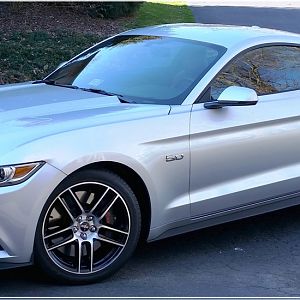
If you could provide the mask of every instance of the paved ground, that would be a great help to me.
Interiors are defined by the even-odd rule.
[[[300,296],[300,206],[295,208],[207,229],[153,243],[142,247],[125,267],[125,268],[111,278],[102,283],[85,286],[63,286],[49,282],[34,269],[26,268],[0,272],[0,296],[146,296],[288,296]]]
[[[300,206],[287,210],[211,228],[153,243],[139,249],[129,263],[116,275],[102,283],[85,286],[62,286],[49,281],[33,268],[25,268],[0,272],[0,296],[134,296],[231,296],[235,297],[244,296],[300,296]],[[279,6],[271,9],[245,8],[207,7],[201,8],[194,6],[193,10],[199,21],[207,23],[218,23],[258,25],[269,27],[280,28],[300,32],[300,13],[296,1],[273,0],[271,4]],[[247,6],[256,1],[238,0],[231,0],[232,4],[242,3]],[[266,1],[256,2],[261,6],[266,6]],[[285,5],[290,9],[279,8]],[[209,4],[213,4],[214,0],[210,0]]]
[[[195,1],[189,1],[192,10],[197,22],[204,23],[230,24],[241,25],[248,25],[250,26],[255,25],[263,27],[285,30],[293,32],[300,33],[300,1],[290,0],[272,0],[267,1],[265,0],[230,0],[226,1],[216,0],[203,0],[201,6]]]

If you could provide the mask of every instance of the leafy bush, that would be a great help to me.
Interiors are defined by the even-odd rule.
[[[114,19],[116,18],[128,16],[132,15],[137,9],[140,6],[141,2],[99,2],[88,2],[86,3],[78,3],[78,5],[85,6],[89,6],[87,9],[88,14],[93,17],[108,18]]]

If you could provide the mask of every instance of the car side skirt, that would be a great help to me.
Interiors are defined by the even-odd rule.
[[[297,191],[290,194],[278,196],[279,197],[264,200],[246,205],[232,208],[227,210],[219,211],[210,214],[202,215],[189,219],[182,220],[178,222],[165,225],[161,227],[152,229],[150,232],[148,242],[150,242],[185,233],[192,231],[217,225],[224,223],[233,221],[258,215],[274,211],[293,206],[300,204],[300,191]]]

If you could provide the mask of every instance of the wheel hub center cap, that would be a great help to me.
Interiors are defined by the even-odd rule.
[[[82,222],[80,225],[80,230],[84,232],[88,231],[90,227],[90,226],[88,222]]]

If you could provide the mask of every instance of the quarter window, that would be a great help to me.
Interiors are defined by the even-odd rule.
[[[290,46],[268,46],[258,49],[252,50],[236,59],[227,66],[216,78],[212,84],[211,94],[214,99],[217,99],[224,89],[230,86],[240,86],[254,89],[258,95],[264,95],[290,91],[300,89],[300,47]]]

